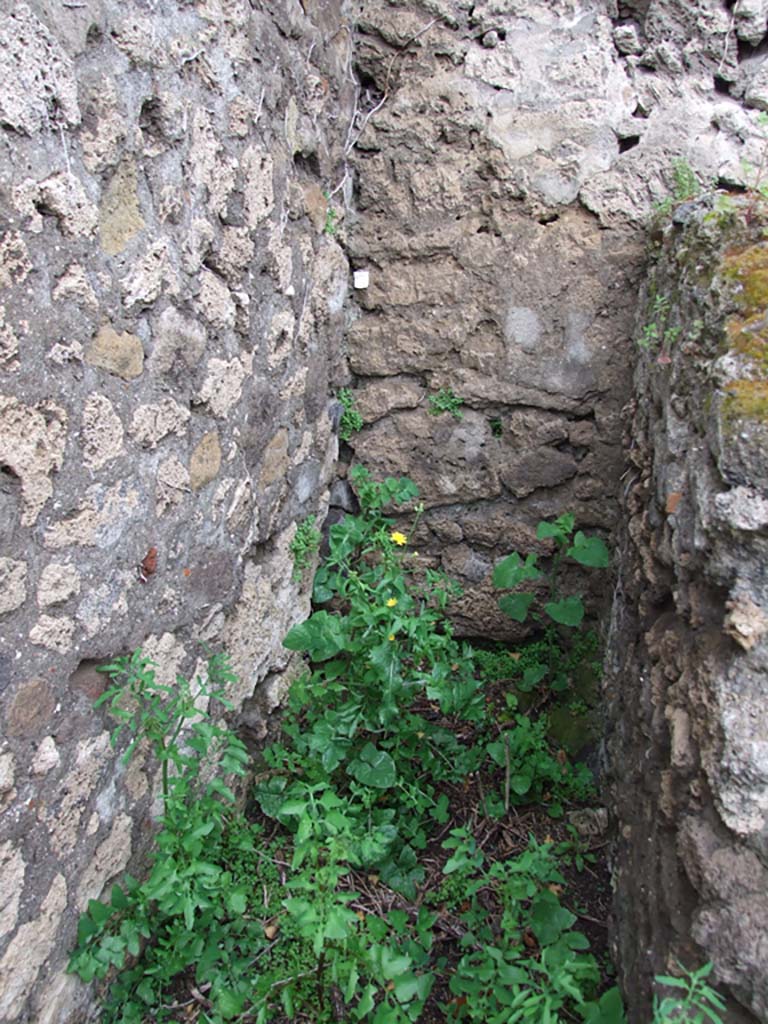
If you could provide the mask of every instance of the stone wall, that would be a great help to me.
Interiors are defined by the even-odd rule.
[[[720,195],[681,205],[654,233],[657,253],[646,287],[636,338],[646,346],[638,368],[633,413],[626,423],[630,470],[625,481],[621,565],[610,640],[606,695],[609,715],[610,797],[619,822],[615,877],[617,959],[637,1024],[645,1021],[653,973],[668,973],[678,959],[692,967],[712,960],[715,978],[733,997],[727,1021],[768,1020],[768,718],[768,369],[765,322],[768,299],[764,203]]]
[[[636,347],[631,337],[650,209],[675,187],[674,158],[724,185],[753,184],[766,147],[757,113],[768,108],[765,0],[365,0],[347,8],[344,0],[11,0],[0,15],[0,1019],[57,1024],[87,1012],[88,993],[62,972],[80,908],[128,864],[139,871],[155,781],[154,766],[142,757],[126,770],[109,746],[109,721],[91,705],[103,685],[96,664],[142,645],[165,679],[202,670],[200,642],[229,651],[241,682],[229,697],[258,739],[289,667],[281,637],[308,609],[307,589],[292,582],[289,546],[297,519],[327,509],[337,450],[332,393],[347,377],[342,334],[365,427],[342,452],[341,477],[352,458],[381,473],[408,473],[419,483],[426,507],[418,542],[426,564],[443,566],[468,588],[456,620],[465,635],[511,636],[487,584],[494,559],[512,549],[534,550],[536,521],[572,509],[580,526],[608,533],[617,525],[622,488],[631,502],[610,687],[616,808],[623,838],[618,864],[621,955],[638,1022],[650,976],[673,952],[710,957],[743,1006],[766,1017],[758,930],[764,889],[758,688],[765,672],[765,580],[743,571],[764,541],[764,480],[752,437],[761,396],[746,373],[704,405],[707,381],[680,344],[665,362],[647,361],[631,451],[639,479],[624,474],[621,409],[630,396]],[[729,281],[699,219],[673,229],[705,262],[702,281]],[[740,313],[731,280],[725,306],[681,314],[706,326],[685,344],[715,346],[725,315]],[[428,398],[447,387],[463,400],[463,419],[430,415]],[[348,314],[347,256],[371,281]],[[344,479],[333,488],[333,502],[352,507]],[[641,767],[649,743],[655,768],[647,783]],[[618,778],[625,752],[634,773]]]
[[[110,748],[107,717],[91,707],[103,684],[94,664],[142,645],[168,683],[179,673],[201,672],[201,643],[228,650],[241,683],[229,696],[258,734],[287,660],[281,637],[309,608],[305,590],[292,583],[289,545],[297,518],[324,511],[338,448],[329,405],[339,372],[348,261],[326,228],[328,192],[340,181],[354,86],[350,73],[350,29],[340,2],[208,0],[12,2],[0,14],[0,722],[0,1020],[61,1024],[88,995],[62,973],[80,909],[127,865],[139,866],[154,783],[154,766],[140,756],[126,771]]]
[[[365,425],[347,453],[378,473],[405,472],[418,482],[427,508],[417,540],[420,554],[462,580],[467,593],[456,613],[459,630],[468,635],[513,636],[513,624],[499,615],[488,581],[493,561],[513,549],[534,550],[537,521],[572,509],[580,526],[608,532],[616,522],[618,482],[622,472],[620,409],[630,395],[633,352],[630,337],[644,255],[646,219],[653,205],[673,189],[672,161],[683,157],[704,176],[735,180],[742,175],[741,156],[758,160],[757,114],[724,92],[743,94],[747,77],[737,32],[757,33],[757,15],[749,24],[720,0],[621,4],[590,0],[412,0],[364,0],[355,54],[369,120],[354,155],[359,185],[349,248],[353,266],[370,270],[370,288],[355,293],[360,312],[349,333],[349,360]],[[430,415],[429,398],[445,387],[463,400],[463,419]]]

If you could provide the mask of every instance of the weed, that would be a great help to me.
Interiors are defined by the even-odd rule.
[[[429,411],[431,415],[437,416],[445,412],[450,413],[453,418],[457,420],[463,420],[463,415],[459,408],[464,404],[463,399],[456,395],[451,388],[442,388],[435,394],[429,396]]]
[[[330,237],[334,237],[337,230],[338,213],[331,204],[330,200],[330,196],[328,192],[322,193],[328,204],[326,210],[326,214],[323,232]]]
[[[701,193],[702,188],[698,177],[687,161],[683,158],[679,158],[672,161],[673,197],[675,202],[681,202],[697,198]]]
[[[339,435],[342,440],[348,442],[354,434],[360,431],[364,424],[363,418],[356,406],[354,397],[350,388],[341,388],[338,393],[337,398],[343,408],[342,414],[339,424]]]
[[[705,982],[712,969],[712,963],[708,963],[697,970],[689,971],[679,965],[682,977],[656,976],[655,984],[675,989],[677,993],[660,999],[657,994],[654,998],[653,1024],[671,1024],[682,1021],[692,1024],[722,1024],[723,1019],[720,1015],[726,1008],[722,998]]]
[[[548,599],[543,606],[543,615],[559,627],[579,628],[584,616],[584,605],[580,595],[574,594],[562,597],[559,591],[559,569],[564,558],[571,558],[582,566],[592,568],[606,568],[609,563],[609,550],[600,538],[587,536],[580,530],[574,534],[575,520],[571,513],[567,513],[550,522],[542,521],[537,526],[537,540],[554,540],[554,552],[548,572],[539,568],[537,554],[529,553],[524,560],[516,551],[504,559],[494,568],[493,583],[497,588],[517,591],[500,598],[499,605],[502,611],[515,621],[522,623],[526,621],[536,596],[534,592],[515,590],[521,583],[540,581],[545,582]],[[524,685],[532,687],[549,674],[552,686],[561,689],[561,683],[554,671],[559,661],[556,634],[550,631],[545,636],[548,652],[546,663],[536,662],[526,668],[523,678]],[[533,620],[544,621],[541,613],[531,612]]]
[[[501,418],[489,418],[489,424],[492,436],[496,438],[502,437],[503,433],[503,426]]]
[[[682,332],[681,326],[668,324],[671,305],[669,297],[655,293],[650,303],[648,322],[644,325],[637,345],[642,349],[649,352],[657,351],[657,363],[666,364],[671,362],[670,353],[673,347],[677,343]]]
[[[146,742],[161,764],[163,813],[147,880],[141,883],[127,875],[123,885],[113,885],[108,904],[91,899],[79,922],[77,947],[67,968],[87,982],[118,971],[108,993],[103,1020],[139,1024],[150,1006],[160,1006],[164,992],[178,973],[194,968],[201,983],[211,984],[211,1002],[225,1016],[228,1007],[242,1006],[246,995],[245,969],[264,944],[264,932],[247,912],[252,898],[248,852],[243,872],[225,869],[226,852],[236,835],[242,851],[255,848],[253,829],[235,810],[235,795],[218,774],[205,783],[214,764],[225,774],[244,776],[248,757],[243,744],[232,732],[215,723],[205,705],[234,679],[225,659],[217,655],[208,661],[207,679],[196,679],[196,686],[179,676],[175,688],[158,682],[153,665],[138,651],[103,668],[112,683],[96,703],[107,707],[118,723],[112,735],[114,743],[125,729],[132,737],[123,758],[128,760],[139,742]]]
[[[304,572],[311,564],[312,556],[319,548],[322,536],[320,531],[315,526],[316,519],[315,515],[310,515],[298,524],[295,534],[289,546],[290,551],[293,557],[293,571],[292,576],[293,582],[300,582]]]
[[[301,1018],[325,1024],[341,1019],[387,1024],[417,1024],[438,980],[446,1020],[495,1024],[570,1019],[603,1024],[620,1024],[622,1007],[616,993],[598,996],[599,971],[573,911],[562,904],[563,864],[582,865],[589,853],[571,843],[537,842],[499,860],[490,855],[482,826],[515,806],[541,801],[557,816],[565,803],[591,794],[589,773],[549,747],[545,720],[521,715],[510,693],[502,717],[485,694],[471,647],[456,640],[444,611],[458,589],[441,573],[420,571],[410,543],[421,514],[417,489],[408,478],[373,481],[362,466],[350,472],[362,511],[330,527],[329,552],[314,579],[315,612],[288,632],[284,646],[307,657],[308,671],[292,685],[279,741],[269,745],[253,796],[270,830],[237,812],[232,791],[209,768],[242,775],[248,761],[240,740],[214,720],[207,705],[234,679],[224,659],[211,659],[206,678],[166,687],[140,652],[107,667],[112,683],[101,699],[131,738],[126,757],[143,740],[163,765],[163,811],[146,883],[130,879],[113,888],[109,904],[90,901],[69,968],[85,979],[112,978],[102,1018],[108,1024],[176,1021],[186,1002],[178,994],[192,986],[208,1024],[239,1020],[263,1024]],[[547,613],[554,622],[572,622],[575,609],[557,595],[557,561],[569,556],[586,565],[603,565],[607,557],[600,542],[573,531],[573,516],[540,525],[540,535],[556,541]],[[454,816],[455,794],[477,784],[486,818]],[[442,842],[442,880],[434,893],[425,892],[426,872]],[[361,910],[362,889],[382,892],[378,914]],[[411,529],[400,527],[387,511],[415,508]],[[451,963],[444,954],[444,907],[456,950]],[[509,556],[501,574],[508,583],[515,559]]]

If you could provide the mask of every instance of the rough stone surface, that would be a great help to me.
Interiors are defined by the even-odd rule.
[[[757,111],[766,104],[763,0],[504,0],[379,0],[252,4],[218,0],[87,0],[83,4],[30,0],[0,14],[0,567],[5,581],[0,646],[1,787],[0,876],[22,886],[0,941],[1,1019],[59,1024],[87,1017],[90,994],[62,972],[81,903],[125,863],[141,868],[157,768],[146,755],[122,770],[93,701],[104,688],[99,663],[145,644],[167,684],[198,666],[197,641],[229,649],[240,678],[231,696],[257,740],[295,665],[279,645],[284,632],[307,611],[308,598],[290,578],[292,524],[310,513],[325,517],[337,457],[335,390],[351,382],[366,425],[344,456],[366,462],[375,474],[408,472],[420,483],[426,508],[417,539],[425,563],[459,575],[467,592],[454,611],[464,634],[512,635],[488,581],[494,560],[511,549],[536,550],[535,523],[570,508],[581,526],[607,534],[616,522],[621,473],[620,410],[630,391],[631,324],[644,257],[646,216],[676,186],[672,160],[684,157],[702,179],[751,187],[765,147]],[[740,575],[714,596],[692,587],[690,621],[705,622],[717,597],[717,644],[748,662],[721,677],[731,705],[714,746],[699,749],[700,710],[671,693],[651,723],[671,752],[654,809],[664,822],[675,812],[678,773],[698,772],[719,816],[712,836],[692,828],[676,837],[703,900],[684,922],[743,1006],[754,1005],[760,949],[725,904],[733,891],[704,860],[743,879],[762,922],[754,864],[765,856],[755,836],[767,812],[756,780],[765,610],[759,577]],[[696,563],[699,541],[726,522],[744,550],[764,541],[766,519],[762,424],[725,425],[756,397],[737,356],[717,367],[731,383],[717,402],[721,432],[707,437],[722,486],[689,542]],[[652,593],[673,595],[667,552],[651,557],[642,545],[659,522],[631,519],[629,529]],[[445,387],[462,399],[462,419],[431,415],[429,398]],[[371,279],[348,309],[348,258]],[[636,978],[670,946],[660,924]],[[684,504],[683,479],[668,479],[663,508]],[[690,442],[667,402],[678,457]],[[731,960],[720,937],[732,928],[744,954]],[[354,496],[344,481],[332,488],[335,502],[352,509]],[[660,891],[674,903],[677,874],[663,876]],[[645,1022],[642,998],[629,1011]],[[345,327],[349,369],[340,356]]]
[[[744,181],[741,156],[760,164],[758,116],[715,90],[715,74],[742,96],[751,71],[740,67],[736,31],[747,32],[756,14],[737,4],[732,16],[714,0],[696,2],[696,18],[678,0],[655,0],[634,10],[590,0],[522,0],[506,4],[364,1],[358,24],[357,61],[366,81],[358,144],[352,155],[358,178],[357,214],[347,227],[353,266],[369,271],[370,285],[353,293],[361,311],[348,333],[349,362],[365,427],[350,442],[354,458],[380,473],[406,473],[418,482],[427,509],[417,539],[419,549],[445,568],[489,566],[514,545],[509,527],[530,532],[539,519],[569,508],[583,527],[608,533],[616,521],[621,458],[619,412],[630,393],[631,327],[643,258],[645,225],[652,206],[674,188],[673,161],[684,158],[704,180]],[[467,599],[456,611],[456,625],[464,634],[513,636],[513,627],[498,617],[492,587],[464,574]],[[446,387],[462,400],[463,420],[431,415],[428,399]],[[469,515],[487,517],[482,539],[460,542]]]
[[[678,208],[655,232],[657,250],[639,315],[637,338],[649,338],[648,324],[657,327],[638,367],[637,391],[626,426],[629,459],[620,576],[610,638],[606,692],[610,721],[609,746],[611,792],[620,835],[616,858],[616,940],[620,970],[633,999],[633,1020],[645,1021],[652,974],[667,972],[676,958],[688,963],[714,962],[713,978],[734,996],[727,1021],[768,1020],[768,950],[764,941],[768,914],[768,716],[768,542],[765,529],[768,488],[768,402],[754,402],[754,395],[768,395],[764,332],[767,295],[764,284],[765,246],[760,222],[745,228],[749,201],[735,202],[731,213],[712,213],[712,199]]]
[[[0,558],[0,615],[20,608],[26,600],[26,585],[27,563],[10,558]]]
[[[23,1009],[25,1001],[30,994],[40,969],[53,951],[61,916],[67,906],[67,887],[63,874],[57,874],[54,879],[40,907],[38,915],[19,928],[0,959],[0,1019],[14,1020]]]
[[[215,0],[49,2],[0,3],[0,721],[0,1021],[62,1024],[87,1019],[92,992],[64,972],[81,908],[126,867],[136,874],[144,866],[158,766],[145,754],[124,768],[109,743],[107,716],[91,707],[105,686],[98,664],[144,645],[168,684],[198,665],[200,641],[217,651],[228,643],[240,677],[234,703],[270,709],[281,689],[277,678],[287,662],[281,636],[308,610],[307,585],[292,583],[291,530],[296,519],[325,515],[338,446],[328,409],[343,378],[340,349],[349,265],[339,245],[319,224],[319,198],[344,178],[344,146],[353,104],[348,15],[343,0],[300,5],[291,0],[261,5]],[[315,206],[295,200],[307,191]]]

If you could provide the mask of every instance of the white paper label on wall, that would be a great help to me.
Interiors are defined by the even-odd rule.
[[[359,270],[355,270],[353,276],[353,285],[355,289],[365,289],[369,287],[370,281],[370,272],[366,269]]]

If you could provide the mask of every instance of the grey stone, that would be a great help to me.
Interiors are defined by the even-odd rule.
[[[613,41],[619,53],[626,55],[636,55],[641,53],[643,49],[639,36],[637,26],[630,24],[626,24],[615,27],[613,34]]]
[[[762,40],[765,35],[768,24],[768,0],[736,0],[733,10],[733,15],[738,36],[753,46],[757,46]]]

